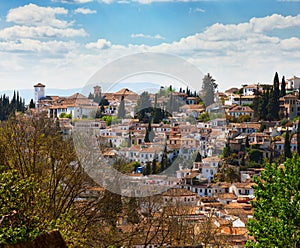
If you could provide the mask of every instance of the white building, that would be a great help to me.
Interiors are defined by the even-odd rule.
[[[36,104],[40,99],[45,97],[45,85],[44,85],[40,83],[39,83],[35,85],[34,86],[34,100]]]

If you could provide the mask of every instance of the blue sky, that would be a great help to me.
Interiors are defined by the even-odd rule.
[[[300,76],[300,1],[276,0],[184,0],[180,1],[162,0],[138,0],[134,1],[122,0],[46,0],[44,1],[0,1],[0,90],[30,88],[37,82],[42,82],[51,88],[74,88],[83,87],[92,75],[103,66],[123,56],[143,52],[157,52],[175,55],[195,65],[204,73],[210,73],[217,81],[221,90],[243,84],[258,83],[271,83],[275,72],[278,71],[280,76]],[[109,81],[109,77],[98,80]]]

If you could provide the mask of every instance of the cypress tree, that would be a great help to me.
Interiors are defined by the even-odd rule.
[[[168,159],[167,152],[167,148],[166,143],[165,145],[162,157],[161,164],[161,170],[159,171],[163,172],[168,166]]]
[[[149,162],[146,163],[145,171],[145,175],[150,175],[151,173],[151,166]]]
[[[284,145],[284,155],[285,159],[290,158],[292,157],[290,143],[289,131],[287,129],[286,133]]]
[[[157,174],[157,167],[156,163],[157,163],[156,157],[156,153],[152,162],[152,174]]]
[[[283,75],[281,85],[280,96],[281,97],[282,97],[286,95],[286,85],[285,78]]]
[[[117,117],[122,119],[123,118],[125,117],[125,107],[124,96],[122,96],[118,111]]]
[[[33,99],[31,99],[29,105],[30,110],[31,109],[35,108],[35,103],[34,105]]]

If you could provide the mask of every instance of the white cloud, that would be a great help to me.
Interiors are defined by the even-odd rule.
[[[42,59],[24,59],[23,52],[18,61],[19,68],[25,67],[24,75],[28,75],[26,69],[38,72],[30,75],[29,82],[33,82],[34,78],[43,75],[46,84],[50,87],[61,87],[60,82],[71,82],[62,86],[66,88],[79,86],[88,80],[90,75],[108,63],[123,56],[141,52],[154,52],[174,54],[188,60],[196,66],[204,73],[210,72],[217,81],[221,81],[220,86],[221,90],[244,83],[271,83],[275,71],[287,77],[299,74],[300,39],[295,37],[282,38],[268,35],[267,31],[273,28],[294,27],[299,27],[298,16],[290,16],[273,15],[261,18],[253,18],[247,22],[236,24],[225,24],[217,23],[206,28],[203,32],[188,36],[170,43],[165,42],[155,46],[130,44],[126,46],[113,44],[110,40],[102,39],[86,44],[84,49],[75,42],[71,43],[56,41],[50,42],[21,39],[17,41],[6,41],[0,42],[0,53],[11,51],[10,55],[15,54],[19,51],[31,52]],[[132,34],[139,37],[145,34]],[[62,54],[58,59],[55,54]],[[18,73],[20,78],[24,74]],[[2,77],[0,83],[4,82]],[[31,64],[35,64],[33,69]]]
[[[4,41],[0,42],[0,51],[15,52],[19,51],[20,52],[28,52],[45,53],[50,54],[67,53],[72,50],[78,48],[79,44],[78,44],[73,41],[67,42],[59,41],[53,40],[55,41],[47,41],[43,42],[38,40],[30,39],[19,39],[21,40],[8,41]]]
[[[28,27],[30,26],[22,26],[16,25],[11,27],[10,27],[0,30],[0,38],[4,39],[25,38],[51,38],[66,37],[87,36],[87,34],[84,29],[76,29],[70,28],[60,29],[48,26],[37,26],[39,27],[34,26]]]
[[[85,14],[83,15],[92,14],[96,14],[97,12],[96,10],[92,10],[88,8],[78,8],[74,10],[74,13],[79,14]]]
[[[107,39],[98,39],[97,42],[94,42],[86,44],[86,48],[91,49],[106,49],[112,46],[111,42],[106,40]]]
[[[189,14],[193,13],[194,12],[198,12],[203,13],[206,11],[204,9],[197,7],[198,8],[193,8],[195,9],[191,8],[189,10]]]
[[[56,18],[56,15],[68,15],[68,10],[64,8],[60,7],[54,7],[56,8],[48,7],[41,7],[31,3],[30,4],[9,10],[6,19],[7,22],[13,22],[17,24],[29,26],[48,26],[60,28],[64,28],[72,25],[72,22],[69,22],[62,20]]]
[[[284,16],[277,14],[273,14],[273,15],[261,18],[252,18],[250,21],[250,25],[253,25],[253,30],[256,32],[262,32],[271,30],[276,29],[282,29],[292,27],[299,27],[300,25],[300,14],[299,14],[295,16]]]
[[[163,40],[166,38],[164,37],[159,34],[154,35],[152,36],[153,35],[148,35],[140,33],[136,34],[131,34],[131,38],[139,38],[154,39]]]

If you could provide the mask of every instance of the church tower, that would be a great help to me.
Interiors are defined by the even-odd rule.
[[[41,84],[43,83],[39,83],[35,85],[34,86],[34,100],[36,104],[40,99],[45,97],[45,85]]]

